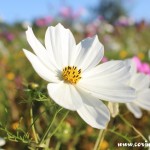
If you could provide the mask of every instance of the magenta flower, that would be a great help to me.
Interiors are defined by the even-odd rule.
[[[70,18],[70,17],[72,13],[72,11],[70,7],[62,7],[60,11],[60,15],[65,18]]]
[[[136,56],[135,55],[132,59],[135,63],[138,73],[139,72],[146,74],[150,74],[150,67],[148,63],[142,63],[140,59]]]
[[[108,61],[108,58],[104,56],[101,61],[102,63],[103,61],[103,63]]]
[[[143,73],[150,74],[150,68],[149,64],[145,63],[142,64],[143,71],[142,69]]]
[[[40,27],[47,26],[53,21],[53,18],[51,16],[47,16],[47,17],[37,19],[35,22],[36,25]]]
[[[136,67],[138,71],[141,70],[142,66],[142,63],[140,59],[136,56],[135,56],[131,59],[135,62],[136,66]]]

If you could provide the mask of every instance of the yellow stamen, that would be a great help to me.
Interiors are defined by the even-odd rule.
[[[73,66],[74,67],[68,66],[64,68],[62,72],[62,76],[64,80],[64,81],[72,84],[76,84],[81,78],[81,69],[78,70],[77,67]]]

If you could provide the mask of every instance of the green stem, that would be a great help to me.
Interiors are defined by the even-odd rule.
[[[59,124],[55,129],[50,135],[49,137],[51,138],[56,132],[58,130],[62,123],[65,119],[69,113],[69,110],[68,110],[63,117]]]
[[[139,131],[132,125],[124,118],[123,117],[122,115],[119,115],[122,120],[130,127],[139,135],[141,136],[144,141],[148,141],[147,140],[144,136],[145,135],[141,135],[143,134]]]
[[[102,142],[104,138],[105,133],[104,135],[105,130],[100,130],[96,143],[94,147],[94,150],[99,150]]]
[[[48,126],[40,141],[39,144],[40,145],[44,142],[48,134],[53,123],[57,115],[63,108],[61,108],[57,111],[56,111],[55,115],[54,115],[52,120]]]
[[[126,140],[126,141],[131,142],[127,137],[111,129],[108,129],[106,130],[117,135],[121,137]]]
[[[46,147],[49,147],[50,142],[50,138],[47,138],[46,141]]]
[[[39,119],[42,114],[46,112],[45,110],[38,115],[39,116],[34,117],[33,121],[29,128],[27,129],[30,130],[31,129],[33,124],[35,124],[35,122]]]
[[[36,143],[38,143],[38,140],[37,135],[35,129],[34,123],[33,116],[32,104],[31,103],[30,110],[31,124],[33,126],[31,126],[34,137]]]
[[[55,148],[55,150],[59,150],[61,145],[61,142],[58,142]]]

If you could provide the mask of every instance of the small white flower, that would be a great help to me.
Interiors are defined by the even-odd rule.
[[[56,103],[65,108],[71,110],[77,111],[83,120],[93,127],[101,129],[105,127],[108,122],[110,118],[110,114],[108,109],[101,100],[105,100],[115,102],[131,102],[135,97],[135,92],[133,88],[131,88],[124,84],[129,76],[129,67],[126,67],[122,61],[112,61],[108,62],[98,65],[103,56],[104,52],[103,45],[99,41],[97,35],[92,38],[88,38],[82,41],[77,45],[73,36],[70,30],[66,29],[60,24],[56,25],[58,26],[48,28],[45,35],[45,47],[37,40],[31,28],[29,27],[26,33],[27,39],[33,50],[35,54],[32,53],[26,50],[23,51],[31,63],[36,72],[44,79],[49,82],[47,87],[49,95]]]
[[[135,89],[137,93],[137,97],[133,102],[129,103],[126,104],[127,108],[133,113],[136,118],[141,118],[142,116],[142,112],[140,108],[144,109],[148,111],[150,111],[150,87],[149,89],[150,83],[150,77],[147,75],[141,73],[137,73],[136,64],[131,60],[127,60],[126,63],[131,66],[131,71],[130,69],[131,77],[129,83],[129,85]]]
[[[0,147],[5,145],[6,143],[6,141],[2,138],[0,136]]]

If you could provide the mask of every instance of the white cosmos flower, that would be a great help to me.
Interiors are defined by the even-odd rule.
[[[126,104],[127,108],[131,111],[136,118],[140,118],[142,117],[142,113],[141,108],[146,110],[149,111],[150,111],[150,87],[149,89],[150,83],[150,76],[146,75],[142,73],[137,73],[136,64],[135,65],[134,61],[130,60],[126,60],[126,63],[131,66],[131,71],[130,69],[131,77],[129,83],[129,85],[135,89],[137,93],[137,97],[133,102],[129,103]]]
[[[49,95],[56,103],[65,108],[71,110],[77,111],[83,120],[93,127],[98,128],[105,128],[106,125],[110,118],[110,114],[108,109],[101,100],[105,100],[115,102],[128,102],[132,101],[135,97],[135,91],[131,88],[125,85],[124,82],[127,80],[128,76],[129,67],[126,67],[122,61],[112,61],[99,65],[98,64],[102,58],[104,53],[103,45],[99,41],[97,35],[92,38],[88,38],[82,41],[77,45],[73,36],[69,29],[65,29],[60,23],[54,27],[49,27],[46,32],[45,37],[45,47],[37,40],[30,26],[26,32],[27,39],[35,54],[32,53],[26,50],[24,52],[26,56],[39,76],[49,82],[47,87]]]

